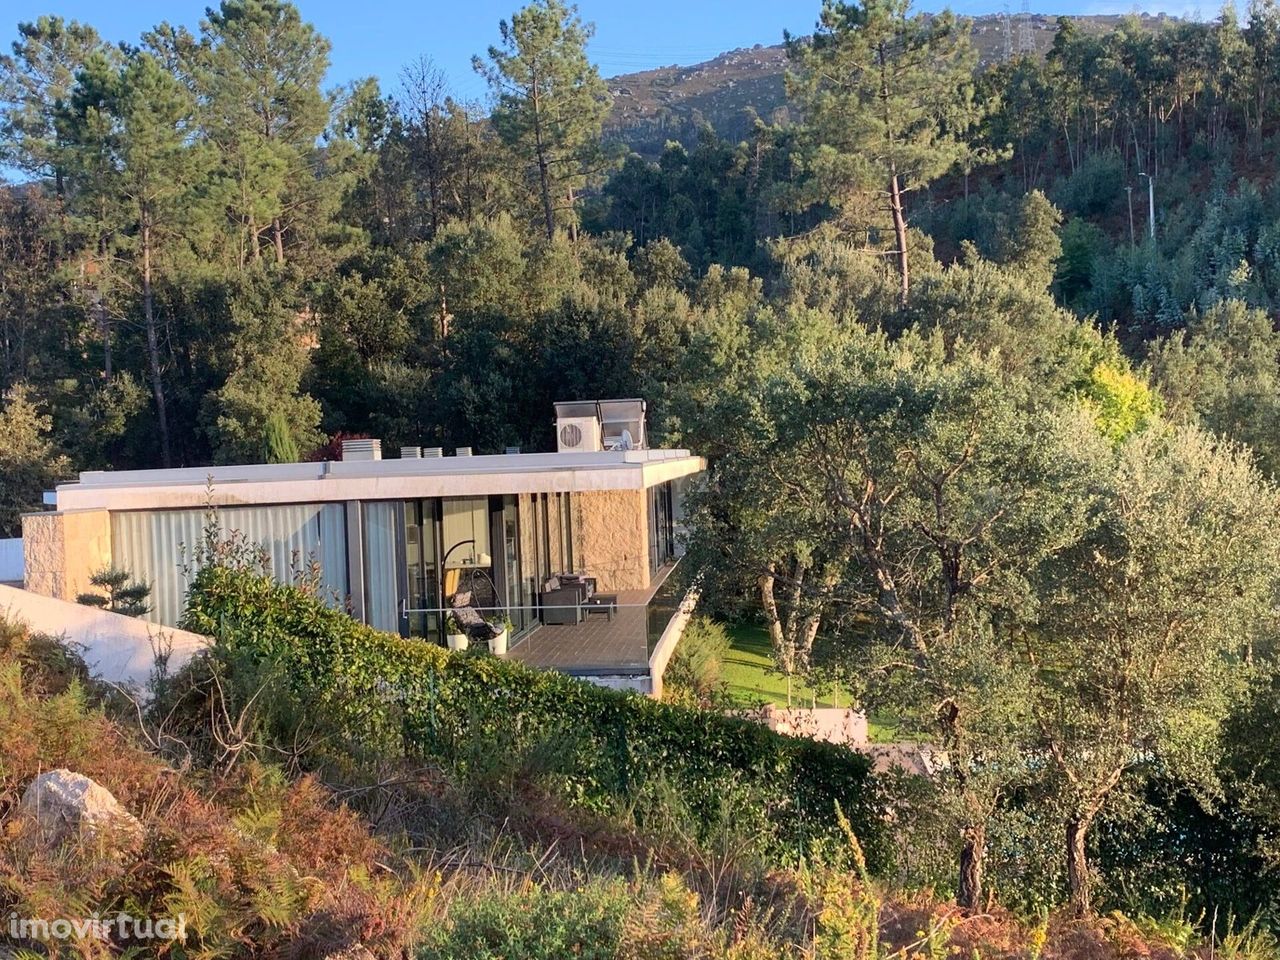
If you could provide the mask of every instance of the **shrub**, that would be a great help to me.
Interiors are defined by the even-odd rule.
[[[575,891],[548,891],[535,887],[519,893],[489,892],[475,899],[454,899],[444,926],[430,935],[418,956],[420,960],[453,960],[464,956],[470,960],[560,960],[571,957],[581,960],[614,960],[618,955],[630,899],[624,885],[618,883],[595,883]]]
[[[244,762],[231,775],[208,778],[194,770],[176,771],[150,754],[99,710],[89,706],[78,676],[66,672],[75,655],[49,656],[50,641],[25,636],[24,630],[0,620],[0,899],[0,915],[54,919],[110,917],[122,912],[141,918],[183,918],[188,939],[177,957],[260,956],[306,943],[319,956],[361,940],[380,955],[394,955],[412,945],[436,887],[405,864],[399,873],[388,866],[401,864],[353,812],[334,803],[328,791],[308,777],[289,784],[277,770]],[[104,786],[143,826],[143,836],[126,842],[108,835],[74,834],[55,847],[37,839],[31,820],[18,810],[21,793],[37,774],[61,766],[87,776]],[[90,933],[70,951],[84,957],[115,957],[127,943],[95,940]]]
[[[342,754],[368,750],[382,757],[436,758],[455,763],[478,737],[533,745],[551,736],[576,738],[576,764],[564,775],[571,792],[582,803],[602,809],[624,807],[643,785],[660,779],[670,786],[697,820],[714,823],[723,796],[745,789],[758,799],[760,813],[772,830],[767,843],[780,858],[795,858],[837,832],[834,814],[837,801],[846,812],[875,869],[888,860],[881,815],[885,802],[867,758],[833,744],[782,736],[748,720],[661,703],[494,658],[454,655],[436,646],[375,631],[330,608],[304,590],[241,571],[211,565],[200,572],[193,585],[184,627],[217,637],[219,653],[242,663],[246,659],[280,678],[302,713],[324,717],[343,735]],[[290,740],[297,731],[276,731]]]
[[[1101,217],[1117,209],[1123,196],[1126,177],[1124,161],[1117,152],[1093,153],[1085,158],[1076,170],[1058,183],[1054,198],[1059,207],[1071,214],[1084,217]]]
[[[698,616],[690,620],[670,661],[665,676],[670,699],[677,701],[713,702],[722,686],[721,677],[723,662],[731,647],[731,640],[724,626],[706,617]]]

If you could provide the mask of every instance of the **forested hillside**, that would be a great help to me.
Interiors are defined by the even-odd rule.
[[[1032,262],[1060,304],[1117,330],[1135,362],[1151,356],[1154,375],[1200,361],[1218,337],[1194,317],[1224,298],[1267,309],[1276,295],[1272,139],[1275,129],[1276,13],[1265,3],[1240,22],[1174,23],[1157,32],[1132,19],[1101,35],[1064,20],[1048,53],[981,68],[965,36],[954,34],[963,89],[892,131],[824,130],[821,105],[804,87],[806,41],[793,42],[789,111],[811,123],[758,123],[740,144],[704,131],[694,148],[671,147],[655,162],[619,156],[600,135],[611,105],[607,86],[578,52],[589,33],[575,26],[544,59],[559,112],[541,147],[526,97],[533,76],[515,30],[480,64],[493,87],[495,113],[451,99],[447,80],[424,59],[396,75],[322,90],[330,45],[292,5],[246,0],[214,12],[195,35],[161,24],[141,38],[103,38],[90,26],[49,17],[23,26],[0,65],[4,159],[28,178],[0,196],[4,264],[0,375],[27,460],[59,470],[262,459],[268,418],[279,420],[299,456],[340,432],[375,433],[390,442],[471,443],[479,449],[544,442],[547,403],[563,393],[645,393],[660,405],[697,318],[726,310],[737,316],[794,288],[797,267],[830,275],[836,248],[871,282],[891,249],[906,246],[861,160],[862,137],[902,137],[902,222],[922,278],[952,261]],[[1222,418],[1232,403],[1182,381],[1169,400]],[[871,299],[811,305],[882,322]],[[1147,172],[1155,176],[1155,242],[1147,241]],[[908,104],[915,79],[896,76],[893,102]],[[1190,323],[1190,344],[1156,342]]]
[[[608,85],[614,101],[605,126],[605,136],[648,158],[656,159],[668,140],[677,140],[692,148],[703,125],[710,125],[719,137],[734,142],[750,137],[759,118],[773,124],[787,120],[785,81],[787,50],[782,43],[763,42],[750,48],[731,50],[702,63],[665,66],[609,78]],[[1070,23],[1073,30],[1096,36],[1117,29],[1125,18],[1114,15],[1089,15],[1061,18],[1039,14],[1014,12],[980,15],[969,20],[972,40],[980,69],[1026,55],[1043,57],[1052,47],[1061,19]],[[1136,20],[1143,30],[1159,32],[1176,22],[1164,14],[1142,14]]]

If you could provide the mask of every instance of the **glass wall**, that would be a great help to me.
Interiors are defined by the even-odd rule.
[[[440,628],[440,580],[437,559],[439,552],[438,522],[436,518],[438,503],[434,500],[413,500],[403,502],[405,522],[405,541],[404,545],[407,607],[412,611],[405,626],[410,636],[437,636]]]
[[[651,573],[673,559],[675,550],[674,522],[671,483],[667,482],[650,488],[648,494],[649,557]]]
[[[505,610],[519,633],[536,625],[541,585],[554,574],[575,571],[572,494],[544,494],[400,500],[219,508],[216,512],[222,540],[238,534],[248,543],[263,548],[271,574],[285,583],[315,567],[324,597],[336,606],[344,605],[356,583],[355,607],[363,607],[364,620],[378,630],[432,638],[442,637],[440,610],[460,588],[473,590],[473,601],[488,617]],[[153,586],[151,620],[173,626],[180,618],[207,520],[206,509],[112,513],[113,564]],[[352,520],[350,562],[361,567],[349,572],[347,516]]]
[[[503,562],[502,579],[508,614],[517,634],[532,627],[536,621],[537,584],[534,577],[525,575],[528,567],[522,555],[520,522],[518,498],[514,494],[501,497],[501,515],[503,550]]]
[[[469,498],[450,498],[439,501],[441,509],[441,541],[443,552],[443,596],[446,601],[460,589],[469,590],[474,594],[478,606],[495,606],[492,566],[493,545],[490,532],[490,506],[488,497]]]
[[[321,592],[327,601],[339,606],[345,602],[349,589],[345,516],[343,504],[288,504],[271,506],[219,507],[215,512],[219,540],[225,541],[235,536],[264,551],[272,576],[285,583],[309,571],[313,563],[318,569]],[[202,508],[160,511],[112,512],[112,564],[152,587],[150,621],[176,626],[184,610],[189,577],[195,573],[197,556],[205,540],[210,511]]]

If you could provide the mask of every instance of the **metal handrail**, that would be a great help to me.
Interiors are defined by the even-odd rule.
[[[509,609],[549,610],[556,609],[575,609],[586,605],[590,605],[588,601],[580,604],[562,604],[558,605],[544,604],[535,605],[531,604],[511,607],[476,606],[470,604],[470,608],[479,611],[495,611],[504,612]],[[423,608],[409,608],[406,600],[402,600],[400,610],[402,616],[420,613],[452,613],[456,608],[451,607]],[[643,603],[627,603],[617,602],[613,605],[620,609],[649,608],[651,601]]]

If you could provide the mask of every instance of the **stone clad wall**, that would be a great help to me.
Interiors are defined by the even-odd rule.
[[[575,494],[574,502],[575,564],[580,570],[598,579],[598,586],[602,593],[647,588],[650,583],[648,548],[646,495],[644,491],[625,490],[621,491],[592,491]]]
[[[24,587],[33,593],[65,600],[74,600],[78,594],[90,591],[89,577],[96,572],[110,566],[112,561],[109,513],[105,509],[28,514],[23,517],[23,546],[25,557]]]

